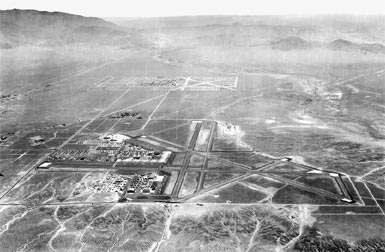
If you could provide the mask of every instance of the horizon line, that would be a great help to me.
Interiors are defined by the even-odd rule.
[[[88,17],[112,19],[125,19],[123,18],[137,19],[165,18],[201,17],[300,17],[304,17],[325,16],[323,17],[332,16],[360,16],[375,17],[373,16],[385,17],[385,13],[353,13],[355,12],[349,13],[321,13],[323,12],[317,13],[276,13],[278,14],[273,13],[253,14],[220,14],[216,13],[210,14],[192,14],[170,15],[148,16],[99,16],[93,15],[91,16],[82,14],[63,11],[57,10],[45,10],[26,8],[28,9],[12,8],[10,9],[0,9],[0,11],[10,11],[14,10],[25,11],[32,11],[52,13],[59,13],[75,15],[79,16]]]

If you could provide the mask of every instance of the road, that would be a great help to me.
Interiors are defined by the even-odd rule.
[[[86,123],[70,137],[60,145],[56,148],[59,149],[61,148],[68,143],[77,135],[94,121],[101,116],[101,115],[115,104],[129,91],[130,87],[118,97],[108,106],[102,111],[89,121]],[[33,163],[29,169],[28,169],[26,174],[21,177],[17,182],[13,184],[13,186],[1,195],[0,200],[7,194],[27,176],[34,170],[35,166],[39,164],[45,160],[52,152],[52,151],[47,153],[40,157],[37,161]],[[67,77],[59,81],[58,82],[70,79],[77,76],[93,71],[110,64],[117,62],[118,60],[115,61],[106,63],[93,68],[87,70]]]
[[[37,159],[35,159],[30,162],[26,165],[28,167],[29,165],[29,168],[27,170],[26,174],[25,174],[18,179],[16,183],[15,183],[0,196],[0,200],[4,197],[14,188],[25,178],[33,171],[35,167],[45,160],[50,154],[51,152],[45,154],[44,155]]]

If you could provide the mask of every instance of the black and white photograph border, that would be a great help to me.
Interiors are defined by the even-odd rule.
[[[261,251],[302,252],[385,252],[385,2],[381,0],[353,1],[253,0],[141,1],[95,1],[1,0],[0,8],[0,252],[92,252],[96,251],[137,252],[257,252]]]

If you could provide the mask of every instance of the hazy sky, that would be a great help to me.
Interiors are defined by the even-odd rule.
[[[0,9],[11,9],[15,8],[24,9],[32,9],[52,11],[59,11],[88,16],[107,17],[143,17],[166,16],[201,15],[252,15],[275,14],[381,14],[385,14],[385,0],[262,0],[187,0],[92,0],[6,0],[0,0]]]

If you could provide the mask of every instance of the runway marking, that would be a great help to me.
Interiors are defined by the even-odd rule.
[[[234,84],[234,88],[236,89],[237,88],[238,78],[239,78],[238,75],[235,79]]]
[[[166,95],[167,95],[167,91],[166,93],[155,97],[150,98],[146,100],[129,106],[122,109],[116,110],[112,112],[111,112],[104,116],[108,116],[116,113],[119,112],[132,108],[136,106],[141,105],[145,103],[150,102],[150,101],[158,99]]]
[[[107,129],[107,133],[110,133],[113,129],[122,119],[123,118],[119,118],[109,129],[108,131]]]
[[[153,115],[155,114],[158,109],[167,97],[168,95],[172,90],[169,90],[164,96],[152,112],[147,119],[146,123],[140,128],[143,129],[148,125],[148,124],[151,120]]]
[[[14,162],[21,158],[28,153],[26,152],[28,151],[25,152],[20,155],[15,159],[12,161]]]
[[[163,129],[159,131],[150,133],[150,135],[154,135],[167,131],[172,129],[176,129],[181,127],[186,126],[190,124],[190,122],[188,122],[186,123],[177,125],[177,126],[170,127],[165,129]],[[153,119],[152,121],[154,121]]]
[[[190,79],[190,77],[187,77],[185,80],[185,81],[181,90],[184,90],[186,86],[187,86]]]
[[[92,131],[96,132],[96,130],[107,120],[105,119],[101,121],[96,128],[95,127]]]
[[[216,80],[206,81],[199,80],[188,77],[188,80],[198,82],[198,83],[190,85],[186,85],[186,82],[182,90],[186,89],[185,88],[185,87],[189,88],[190,87],[206,85],[213,87],[219,88],[224,88],[230,90],[235,90],[237,86],[238,78],[238,76],[237,76],[234,81],[234,85],[232,86],[228,86],[217,84],[214,83],[217,82],[228,80],[231,80],[232,77],[219,79]]]

